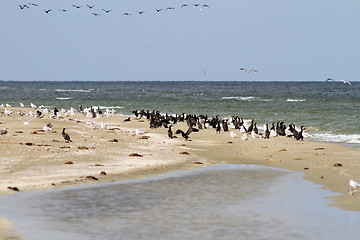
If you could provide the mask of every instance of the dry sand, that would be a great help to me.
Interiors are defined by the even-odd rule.
[[[20,120],[27,121],[32,118],[15,113],[9,116],[4,115],[0,108],[0,129],[8,128],[8,133],[0,136],[0,195],[11,194],[28,191],[61,187],[72,185],[101,183],[133,178],[139,178],[171,171],[181,170],[224,163],[256,164],[304,172],[305,179],[321,185],[325,188],[340,194],[335,197],[330,197],[332,205],[349,210],[360,211],[359,198],[360,192],[349,196],[349,180],[354,179],[360,181],[360,151],[345,146],[308,141],[297,141],[291,138],[280,137],[269,139],[253,139],[249,136],[248,140],[244,141],[239,138],[231,138],[228,131],[217,135],[213,129],[204,130],[190,135],[190,140],[186,141],[178,134],[178,138],[168,139],[166,128],[150,129],[148,119],[138,120],[131,116],[131,122],[124,122],[125,117],[121,116],[105,117],[98,119],[86,119],[83,115],[69,116],[59,119],[51,119],[47,116],[40,118],[36,118],[26,125]],[[63,127],[74,142],[65,142],[61,134]],[[48,123],[54,124],[53,131],[47,132],[40,131]],[[188,129],[184,123],[174,125],[173,129]],[[100,121],[108,124],[108,129],[100,128]],[[135,129],[143,130],[146,134],[136,134]],[[8,187],[16,187],[20,192],[8,189]],[[10,226],[4,223],[0,220],[0,226]],[[1,234],[6,231],[0,228],[0,240]],[[20,109],[26,113],[30,109]],[[88,125],[86,121],[91,121],[93,125]],[[130,156],[133,152],[140,156]],[[109,142],[115,138],[118,142]]]

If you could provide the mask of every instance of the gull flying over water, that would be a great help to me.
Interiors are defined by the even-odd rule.
[[[341,83],[352,85],[351,82],[343,80],[335,80],[332,78],[328,78],[327,77],[326,82],[343,82]]]
[[[244,71],[248,74],[252,72],[259,72],[257,70],[253,69],[246,69],[242,67],[242,68],[239,69],[242,71]]]

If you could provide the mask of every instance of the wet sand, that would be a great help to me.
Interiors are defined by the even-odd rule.
[[[27,126],[20,119],[27,121],[32,118],[28,116],[21,117],[16,113],[6,116],[0,108],[0,129],[8,128],[8,133],[0,136],[0,195],[13,194],[21,192],[62,187],[72,185],[91,184],[116,181],[133,178],[141,178],[166,172],[225,163],[256,164],[303,172],[306,179],[323,186],[323,187],[339,194],[339,196],[331,197],[332,205],[349,210],[360,211],[358,194],[348,195],[350,178],[360,182],[360,151],[342,145],[322,143],[309,141],[297,141],[291,138],[280,137],[269,139],[253,139],[249,136],[248,140],[244,141],[239,138],[231,138],[229,132],[223,132],[216,134],[213,128],[190,134],[190,140],[186,141],[178,134],[178,138],[168,139],[166,128],[150,129],[148,120],[144,119],[138,120],[131,116],[131,122],[124,122],[125,116],[104,117],[97,119],[86,119],[84,115],[68,116],[58,119],[51,119],[47,116],[33,119]],[[61,134],[63,127],[70,136],[73,142],[65,142]],[[45,132],[41,131],[48,122],[54,124],[53,131]],[[186,123],[180,123],[173,126],[174,133],[177,129],[187,130]],[[100,128],[100,122],[107,124],[109,129]],[[143,130],[146,134],[136,134],[135,129]],[[7,187],[17,188],[19,191],[12,190]],[[30,109],[20,109],[26,113]],[[86,123],[91,120],[92,126]]]

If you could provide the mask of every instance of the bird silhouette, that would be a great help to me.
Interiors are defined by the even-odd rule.
[[[44,10],[45,13],[47,14],[51,11],[53,10],[49,9],[48,10]]]
[[[144,11],[136,11],[141,15],[146,12]]]
[[[126,12],[122,14],[126,16],[131,16],[131,14]]]
[[[92,15],[96,16],[100,16],[100,14],[96,13],[92,13]]]
[[[62,133],[62,135],[65,141],[70,142],[72,142],[72,140],[71,140],[69,135],[66,133],[65,132],[65,128],[63,128]]]
[[[90,9],[91,9],[96,5],[89,6],[91,5],[86,4],[86,6]]]
[[[172,7],[168,7],[168,8],[165,9],[167,10],[172,10],[176,9]]]
[[[109,13],[113,10],[112,9],[106,10],[107,9],[102,9],[104,12]]]
[[[171,140],[173,138],[173,134],[172,129],[171,130],[172,125],[170,125],[168,131],[168,136]]]
[[[24,9],[25,8],[29,9],[29,6],[25,4],[23,5],[19,5],[20,9]]]
[[[163,9],[159,8],[161,9],[156,9],[157,12],[159,12]]]
[[[184,139],[187,140],[189,137],[187,134],[180,129],[179,128],[176,132],[176,134],[181,134]]]
[[[33,3],[27,3],[30,5],[38,7],[40,5]]]
[[[73,5],[72,4],[73,7],[78,8],[78,9],[82,7],[83,6]]]
[[[188,7],[188,4],[183,4],[181,7],[181,8],[186,7]]]

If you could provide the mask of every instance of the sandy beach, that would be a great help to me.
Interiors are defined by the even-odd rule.
[[[349,179],[360,181],[359,167],[360,151],[342,145],[314,142],[310,140],[298,141],[292,138],[279,137],[268,139],[253,139],[249,136],[248,140],[244,141],[240,138],[231,138],[229,132],[223,132],[216,134],[213,128],[190,134],[189,140],[182,139],[181,135],[169,140],[166,128],[150,129],[148,119],[139,120],[131,116],[131,121],[123,121],[129,116],[117,116],[88,119],[82,114],[51,119],[47,116],[40,118],[35,118],[27,124],[22,123],[33,118],[26,116],[21,116],[15,113],[7,117],[0,108],[0,129],[7,128],[9,132],[0,136],[0,170],[1,174],[0,185],[0,195],[11,194],[18,194],[22,192],[63,187],[73,185],[102,183],[144,177],[168,172],[225,163],[256,164],[303,172],[305,179],[321,185],[326,188],[340,195],[331,198],[331,204],[344,209],[356,211],[360,210],[358,194],[349,195]],[[0,239],[16,239],[15,235],[11,235],[7,230],[11,225],[4,219],[0,219]],[[64,127],[73,142],[66,142],[63,138],[61,132]],[[174,125],[173,130],[179,129],[187,130],[185,122]],[[43,127],[49,123],[53,123],[53,131],[42,131]],[[107,129],[101,127],[101,121],[107,125]],[[136,128],[146,133],[135,133]],[[31,109],[21,109],[25,113]]]

